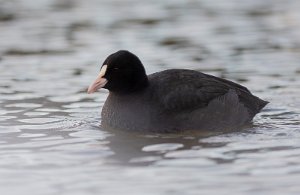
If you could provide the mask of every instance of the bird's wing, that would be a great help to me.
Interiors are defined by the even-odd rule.
[[[150,82],[155,84],[151,87],[155,88],[156,100],[162,108],[166,111],[177,112],[191,110],[191,111],[196,109],[206,107],[210,101],[216,98],[220,97],[225,94],[231,89],[237,88],[234,86],[232,86],[225,82],[221,82],[219,79],[215,79],[215,77],[198,72],[189,70],[178,70],[174,69],[150,75]],[[156,80],[156,82],[151,82],[151,80]]]

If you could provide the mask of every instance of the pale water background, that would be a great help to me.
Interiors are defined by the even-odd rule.
[[[265,195],[300,194],[300,78],[300,0],[251,0],[247,1],[233,0],[142,0],[0,0],[0,195],[28,194],[35,195],[61,194],[66,195],[120,194],[139,195],[260,194]],[[148,73],[171,68],[188,68],[202,71],[236,81],[246,86],[258,96],[271,102],[254,120],[254,126],[237,132],[220,134],[184,135],[138,135],[133,133],[111,132],[100,128],[100,112],[107,95],[105,89],[93,95],[86,95],[86,88],[96,76],[102,62],[107,55],[120,49],[127,49],[137,54],[145,64]]]

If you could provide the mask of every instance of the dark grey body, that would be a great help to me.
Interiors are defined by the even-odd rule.
[[[191,70],[179,70],[175,69],[159,72],[148,76],[150,86],[140,91],[128,94],[121,94],[110,92],[102,111],[102,126],[116,129],[136,131],[167,132],[172,132],[188,130],[222,130],[235,129],[251,122],[254,116],[268,103],[251,94],[248,89],[233,82]]]

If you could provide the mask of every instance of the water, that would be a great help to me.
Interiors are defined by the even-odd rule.
[[[90,0],[86,1],[66,0],[19,0],[9,1],[1,0],[0,6],[0,193],[5,195],[28,194],[81,194],[111,194],[150,195],[185,194],[189,195],[208,194],[299,194],[300,164],[300,98],[300,38],[300,2],[295,0],[270,0],[264,1],[256,0],[241,2],[237,0],[151,1],[125,0]],[[237,132],[218,134],[182,134],[178,135],[138,134],[106,130],[99,128],[101,108],[108,94],[104,90],[92,95],[86,95],[86,88],[96,76],[102,62],[107,55],[120,49],[127,49],[137,54],[145,64],[148,74],[170,68],[188,68],[202,71],[236,81],[246,86],[258,96],[271,102],[255,119],[252,127]]]

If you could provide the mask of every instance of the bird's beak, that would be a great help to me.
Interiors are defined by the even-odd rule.
[[[108,80],[102,77],[105,75],[107,69],[107,65],[103,65],[101,69],[99,74],[96,79],[89,87],[87,93],[89,94],[93,93],[99,89],[105,86],[108,81],[106,81]]]

